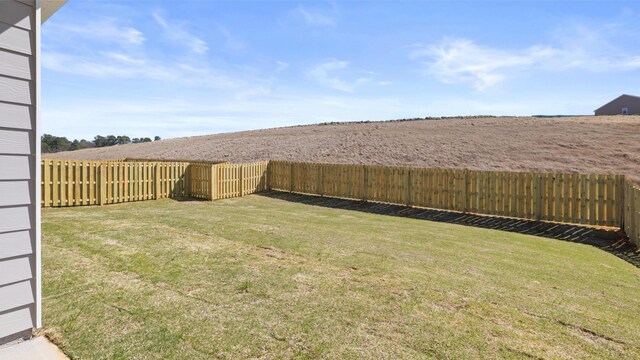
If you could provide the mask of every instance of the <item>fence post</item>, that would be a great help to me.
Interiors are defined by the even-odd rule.
[[[239,174],[239,197],[245,196],[244,195],[244,164],[242,164],[240,165]]]
[[[217,199],[218,177],[217,165],[213,164],[212,164],[210,169],[211,173],[210,178],[210,199],[208,200],[212,201]]]
[[[265,170],[263,171],[265,171],[263,175],[264,177],[264,182],[263,191],[270,191],[270,169],[271,171],[270,161],[266,161]]]
[[[294,169],[293,162],[289,162],[290,168],[290,175],[289,179],[290,185],[290,192],[293,192],[294,188]]]
[[[368,167],[367,165],[363,165],[363,177],[362,200],[366,202],[367,200],[367,194],[368,174]]]
[[[462,199],[462,209],[463,213],[467,213],[468,203],[468,189],[469,185],[468,178],[468,171],[466,170],[462,170],[462,189],[461,193]]]
[[[412,188],[411,183],[412,178],[411,174],[412,170],[411,168],[407,168],[406,177],[407,177],[406,200],[405,198],[406,206],[411,206],[411,204],[412,198],[411,193]]]
[[[534,176],[535,176],[535,181],[534,182],[535,186],[534,191],[534,200],[536,201],[535,212],[535,217],[537,221],[541,220],[542,208],[542,177],[541,175],[536,173]]]
[[[159,163],[154,163],[154,170],[155,168],[154,175],[154,187],[155,197],[154,197],[156,200],[162,198],[161,194],[160,177],[160,167]]]
[[[106,168],[105,163],[103,160],[101,163],[100,161],[99,174],[99,205],[104,205],[106,202]]]
[[[625,197],[626,194],[629,198],[633,193],[633,187],[629,182],[628,184],[624,175],[616,175],[616,189],[617,187],[616,201],[615,214],[622,226],[624,226],[624,220],[626,216],[626,210],[625,203],[629,202],[632,200]],[[624,190],[627,188],[628,192]]]
[[[317,191],[318,195],[323,196],[323,170],[324,166],[322,164],[318,164],[316,165],[318,168],[318,178]]]

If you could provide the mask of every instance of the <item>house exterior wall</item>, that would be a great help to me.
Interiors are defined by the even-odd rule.
[[[636,114],[640,114],[640,97],[625,95],[623,95],[606,104],[600,108],[595,111],[595,115],[621,115],[624,107],[628,108],[628,115]]]
[[[39,1],[21,0],[1,0],[0,5],[0,344],[31,336],[32,328],[40,327],[40,232],[39,185],[37,181],[39,173],[39,143],[37,134],[39,91],[39,53],[40,19]]]

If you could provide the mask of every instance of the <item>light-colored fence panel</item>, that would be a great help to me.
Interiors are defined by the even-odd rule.
[[[188,168],[186,180],[187,185],[187,194],[192,197],[210,200],[213,200],[213,194],[212,190],[214,185],[213,182],[213,177],[214,179],[212,168],[215,165],[200,163],[191,163]]]
[[[212,165],[213,169],[213,174],[217,175],[214,184],[214,199],[222,199],[242,196],[268,190],[268,161],[243,164],[230,164],[228,163]]]
[[[624,215],[624,232],[629,236],[630,240],[640,247],[640,185],[632,183],[631,181],[627,180],[624,184],[624,205],[623,209]]]
[[[272,160],[269,164],[270,188],[277,190],[344,198],[367,200],[398,204],[527,219],[609,226],[619,226],[622,222],[623,177],[611,175],[548,173],[505,172],[415,168],[404,167],[303,163]]]
[[[187,188],[184,180],[186,171],[189,167],[189,163],[169,162],[162,163],[152,162],[131,162],[119,160],[113,161],[87,161],[43,159],[41,165],[42,172],[41,181],[41,206],[46,207],[76,206],[83,205],[100,205],[156,199],[167,197],[188,196]]]
[[[56,160],[46,159],[42,161],[41,179],[41,192],[42,194],[41,205],[46,207],[55,206],[65,206],[94,205],[100,202],[98,189],[100,174],[100,162],[67,160]]]
[[[604,226],[620,226],[636,244],[640,244],[640,187],[618,175],[554,173],[503,172],[358,165],[305,163],[281,161],[261,162],[245,164],[131,161],[127,160],[105,161],[84,161],[44,159],[42,163],[42,207],[49,207],[108,204],[183,196],[213,200],[237,197],[271,189],[275,190],[381,202],[518,218]]]

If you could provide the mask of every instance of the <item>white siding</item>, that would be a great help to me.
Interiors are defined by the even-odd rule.
[[[0,260],[8,258],[26,255],[29,255],[34,251],[31,242],[31,236],[28,230],[20,231],[0,234]]]
[[[24,129],[28,130],[33,129],[32,122],[32,107],[23,105],[4,103],[0,103],[0,127],[19,129]],[[1,59],[0,64],[2,64]]]
[[[30,195],[29,181],[24,180],[22,181],[0,182],[0,207],[5,206],[27,205],[31,204],[32,199]]]
[[[32,30],[32,17],[33,7],[25,4],[17,3],[13,3],[9,1],[2,1],[0,4],[0,22],[7,24],[12,25],[16,27],[28,30]]]
[[[32,280],[28,280],[0,287],[0,312],[20,307],[31,304],[35,301],[33,294],[32,284]]]
[[[0,99],[7,102],[11,102],[23,104],[28,105],[32,105],[32,82],[24,80],[6,77],[0,77]]]
[[[32,268],[31,267],[32,263],[29,256],[22,256],[24,257],[12,258],[5,260],[0,260],[0,287],[6,286],[8,284],[26,280],[30,280],[33,276]]]
[[[11,335],[31,328],[32,326],[31,311],[27,308],[20,308],[20,309],[6,313],[2,314],[0,317],[0,338],[7,337]],[[17,329],[23,329],[21,330],[16,330]]]
[[[25,55],[4,51],[0,51],[0,63],[3,66],[0,66],[0,75],[5,75],[19,78],[27,80],[32,80],[32,73],[30,63],[30,57]]]
[[[30,132],[26,131],[6,130],[0,130],[0,153],[7,154],[16,154],[29,155],[31,151],[30,140]]]
[[[33,6],[28,1],[0,0],[0,343],[23,336],[38,323],[37,302],[39,291],[38,263],[39,203],[36,186],[36,157],[37,90],[38,82],[36,53],[39,48],[36,41],[39,29],[38,16]]]
[[[32,165],[30,164],[29,157],[25,156],[7,155],[0,155],[0,181],[5,180],[19,180],[30,179],[35,175],[32,169]]]
[[[30,40],[31,35],[29,31],[15,27],[2,23],[0,23],[0,48],[17,52],[29,55],[33,54],[31,45]],[[8,0],[10,2],[12,1]]]
[[[20,207],[10,207],[4,208],[0,207],[0,219],[2,219],[0,222],[0,233],[23,230],[27,230],[32,228],[29,211],[31,206],[22,206]]]

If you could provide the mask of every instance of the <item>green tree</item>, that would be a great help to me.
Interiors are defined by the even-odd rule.
[[[96,147],[103,147],[107,146],[107,140],[104,136],[98,135],[96,135],[93,141]]]
[[[129,136],[123,135],[117,137],[117,144],[122,145],[126,144],[130,144],[132,141]]]

